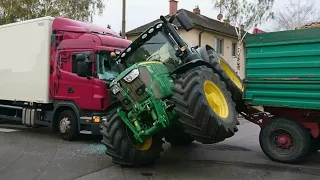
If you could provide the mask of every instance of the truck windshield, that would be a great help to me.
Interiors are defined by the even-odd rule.
[[[127,56],[124,60],[127,67],[128,67],[138,62],[147,61],[159,61],[163,63],[167,66],[170,71],[172,71],[178,66],[182,63],[181,59],[175,55],[175,51],[173,47],[173,44],[170,38],[161,31],[159,31],[159,32],[148,40],[141,42],[141,44],[138,48],[134,49],[132,53]]]
[[[116,63],[114,61],[110,59],[110,52],[106,52],[106,51],[102,53],[97,53],[96,56],[96,66],[97,72],[99,79],[110,81],[117,77],[118,76],[118,72],[115,69],[115,65],[112,63]]]

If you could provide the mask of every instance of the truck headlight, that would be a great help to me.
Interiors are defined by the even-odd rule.
[[[131,82],[139,76],[139,70],[137,69],[132,70],[130,73],[128,73],[123,79],[127,82]]]

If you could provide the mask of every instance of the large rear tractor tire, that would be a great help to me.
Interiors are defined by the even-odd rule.
[[[207,54],[204,52],[201,53],[203,60],[211,64],[214,68],[214,72],[218,74],[221,78],[221,79],[226,85],[227,90],[230,91],[231,95],[232,95],[232,99],[236,104],[236,110],[240,113],[246,110],[243,109],[246,108],[244,101],[242,98],[243,92],[243,83],[241,79],[229,64],[211,47],[207,45],[207,46],[204,47]]]
[[[311,145],[311,138],[309,133],[306,128],[305,128],[296,121],[283,118],[278,118],[272,120],[262,128],[259,137],[260,144],[261,148],[266,155],[272,160],[284,163],[298,163],[302,161],[307,155],[310,151]]]
[[[170,146],[177,147],[184,147],[190,145],[194,140],[189,134],[184,131],[183,126],[182,128],[179,124],[176,124],[172,125],[168,130],[168,132],[166,138],[164,139],[172,145]]]
[[[135,167],[146,166],[154,164],[156,158],[160,157],[161,150],[163,152],[162,144],[163,142],[161,137],[154,136],[150,139],[146,140],[144,144],[133,144],[132,137],[132,132],[119,117],[116,111],[113,111],[107,119],[103,124],[103,129],[102,127],[101,133],[103,137],[102,143],[107,147],[106,154],[112,157],[112,161],[116,164],[123,166],[131,167]]]
[[[182,74],[175,81],[175,85],[173,89],[173,95],[172,99],[175,104],[175,109],[180,117],[179,121],[184,127],[187,133],[195,140],[205,144],[209,144],[222,141],[234,135],[234,133],[238,130],[236,126],[237,124],[236,112],[234,102],[232,101],[230,92],[228,91],[218,75],[214,73],[212,69],[203,66],[201,67],[197,67]]]

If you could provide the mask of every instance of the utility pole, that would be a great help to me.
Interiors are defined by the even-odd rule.
[[[123,4],[122,15],[122,38],[125,39],[126,29],[126,0],[123,0]]]

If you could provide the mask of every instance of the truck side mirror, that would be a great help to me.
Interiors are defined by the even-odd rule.
[[[85,55],[83,54],[77,54],[76,56],[76,60],[79,62],[85,61],[87,59]]]
[[[193,27],[193,25],[190,19],[183,13],[180,13],[176,15],[177,20],[186,31],[190,31]]]

